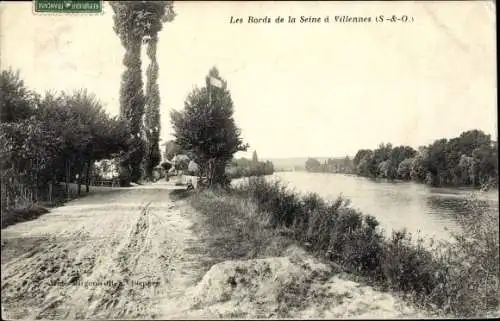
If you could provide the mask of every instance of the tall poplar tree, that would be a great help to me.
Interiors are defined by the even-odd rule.
[[[158,79],[159,67],[156,56],[157,56],[158,34],[165,22],[171,22],[175,16],[173,9],[173,3],[170,1],[149,1],[146,5],[147,18],[149,28],[146,35],[147,53],[150,63],[147,69],[146,98],[145,113],[144,123],[146,136],[146,147],[143,162],[145,177],[151,177],[153,168],[161,162],[161,154],[159,145],[161,125],[160,124],[160,100],[159,87],[157,81]]]
[[[141,46],[146,35],[152,39],[156,37],[162,23],[173,19],[172,1],[111,1],[111,6],[114,12],[114,30],[119,37],[125,50],[125,55],[123,61],[125,68],[122,78],[120,93],[120,115],[129,121],[130,131],[130,149],[128,153],[123,155],[120,168],[122,178],[128,181],[137,181],[142,177],[141,164],[147,151],[148,141],[148,130],[144,126],[145,99],[144,95],[141,68]],[[159,107],[159,95],[157,90],[156,95]],[[152,77],[156,82],[157,74],[157,66],[156,68],[156,77]],[[147,100],[154,102],[154,98]],[[154,54],[157,50],[151,50]],[[154,85],[148,87],[154,88]]]
[[[144,31],[143,26],[141,26],[141,18],[144,13],[141,9],[143,5],[141,1],[130,1],[114,2],[109,2],[114,12],[114,31],[120,38],[121,43],[125,50],[123,62],[125,69],[122,75],[120,94],[120,116],[129,121],[130,138],[129,143],[131,147],[127,153],[123,155],[120,164],[120,173],[124,181],[138,181],[141,175],[140,168],[140,164],[142,160],[144,146],[141,135],[141,131],[142,119],[144,111],[144,100],[143,85],[141,71],[141,48]]]

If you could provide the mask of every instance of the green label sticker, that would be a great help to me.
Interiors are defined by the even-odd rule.
[[[35,6],[35,12],[46,13],[98,13],[102,12],[102,0],[72,0],[74,1],[66,0],[34,0]]]

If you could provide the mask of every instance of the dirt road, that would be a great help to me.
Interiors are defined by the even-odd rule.
[[[334,274],[324,277],[326,267],[300,249],[285,250],[282,256],[256,260],[216,262],[208,255],[206,225],[204,219],[183,200],[174,201],[169,195],[173,187],[163,182],[150,185],[104,191],[70,202],[35,220],[14,225],[2,230],[2,316],[6,319],[125,319],[240,318],[275,317],[284,311],[291,317],[319,318],[414,317],[418,315],[399,300],[386,293],[382,293]]]
[[[121,190],[90,196],[70,202],[35,220],[12,226],[2,230],[2,306],[4,318],[83,319],[100,318],[105,319],[118,318],[134,319],[166,318],[181,312],[174,299],[198,279],[200,259],[194,254],[190,254],[189,248],[198,246],[200,242],[190,229],[198,214],[182,201],[173,201],[169,196],[170,186],[162,182],[152,185]]]

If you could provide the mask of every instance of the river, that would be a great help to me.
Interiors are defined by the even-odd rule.
[[[468,189],[434,188],[412,182],[392,182],[381,180],[371,180],[367,178],[350,175],[325,173],[289,172],[278,172],[271,176],[272,179],[278,179],[297,191],[302,193],[313,192],[328,200],[334,200],[341,194],[351,200],[351,206],[360,210],[365,214],[370,214],[377,218],[380,223],[380,227],[389,233],[394,229],[407,229],[411,234],[445,240],[451,240],[450,231],[456,231],[460,228],[457,221],[457,215],[463,215],[466,210],[464,204],[467,194],[473,192],[479,195],[479,199],[498,211],[498,196],[497,191],[481,192]]]

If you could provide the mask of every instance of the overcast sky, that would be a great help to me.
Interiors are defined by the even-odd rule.
[[[174,3],[177,16],[173,22],[165,25],[159,36],[158,58],[160,71],[162,138],[166,141],[172,137],[169,110],[182,108],[187,94],[196,86],[204,86],[204,78],[211,66],[217,66],[223,78],[227,80],[235,106],[235,118],[245,141],[251,145],[248,156],[255,148],[260,157],[333,156],[354,155],[360,148],[376,148],[379,143],[406,144],[417,147],[442,137],[452,138],[465,130],[479,128],[497,138],[495,12],[493,2],[364,2],[354,3],[332,2],[261,2],[190,2]],[[119,112],[119,90],[124,50],[113,30],[112,9],[105,3],[103,15],[37,15],[32,13],[32,3],[1,2],[1,66],[18,68],[27,85],[41,92],[47,90],[71,90],[83,87],[96,94],[112,115]],[[327,15],[375,16],[381,15],[404,14],[415,17],[414,23],[392,23],[246,24],[247,16],[303,16],[323,17]],[[231,16],[244,18],[245,24],[228,24]],[[143,71],[148,62],[144,54]]]

